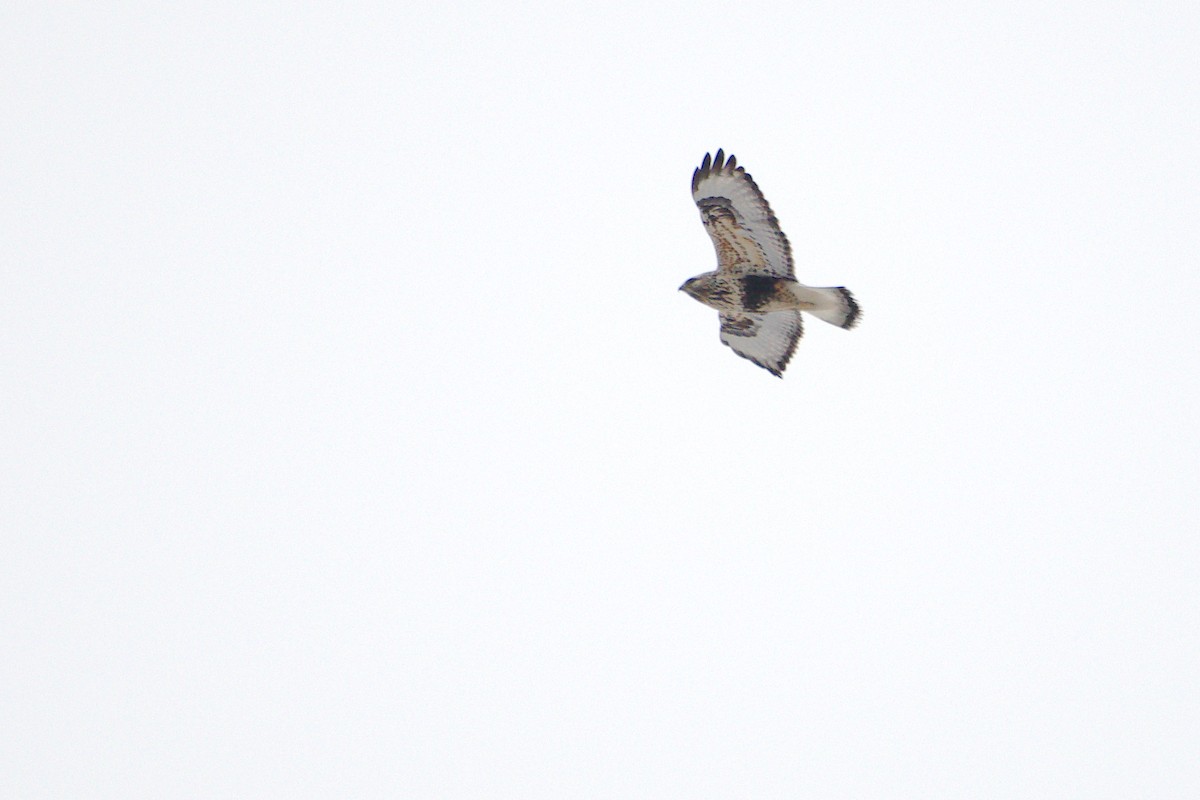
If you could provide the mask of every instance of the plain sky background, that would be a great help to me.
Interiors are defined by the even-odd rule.
[[[0,468],[0,795],[5,797],[820,798],[1195,798],[1200,793],[1200,11],[1195,3],[48,3],[11,2],[0,13]],[[866,313],[851,333],[813,320],[782,382],[720,345],[715,314],[675,290],[715,261],[688,190],[692,169],[717,146],[735,154],[761,186],[792,240],[802,281],[851,287]]]

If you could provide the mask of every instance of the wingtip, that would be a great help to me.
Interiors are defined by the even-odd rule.
[[[775,365],[759,364],[776,377],[782,379],[784,376],[784,372],[787,368],[793,354],[787,353],[782,359],[777,361]]]
[[[723,148],[719,148],[714,155],[710,153],[706,153],[700,167],[697,170],[697,174],[702,173],[736,171],[738,170],[745,171],[738,167],[736,156],[731,154],[726,158]]]

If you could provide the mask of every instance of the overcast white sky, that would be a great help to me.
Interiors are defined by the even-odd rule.
[[[1200,11],[1194,3],[761,3],[455,4],[335,3],[15,4],[0,10],[0,381],[0,502],[0,794],[5,797],[824,798],[1192,798],[1200,796],[1200,146]],[[715,261],[688,192],[693,167],[717,146],[736,154],[763,189],[792,240],[802,281],[850,286],[866,314],[850,333],[813,321],[782,382],[719,343],[716,314],[675,290]]]

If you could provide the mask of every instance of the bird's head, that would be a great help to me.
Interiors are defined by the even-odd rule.
[[[684,291],[695,299],[699,300],[706,295],[705,284],[705,275],[690,278],[683,283],[679,288],[680,291]]]

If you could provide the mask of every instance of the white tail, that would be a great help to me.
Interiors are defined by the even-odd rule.
[[[794,290],[799,299],[807,305],[803,310],[831,324],[846,329],[854,328],[860,317],[860,309],[852,294],[844,287],[814,287],[798,286]]]

